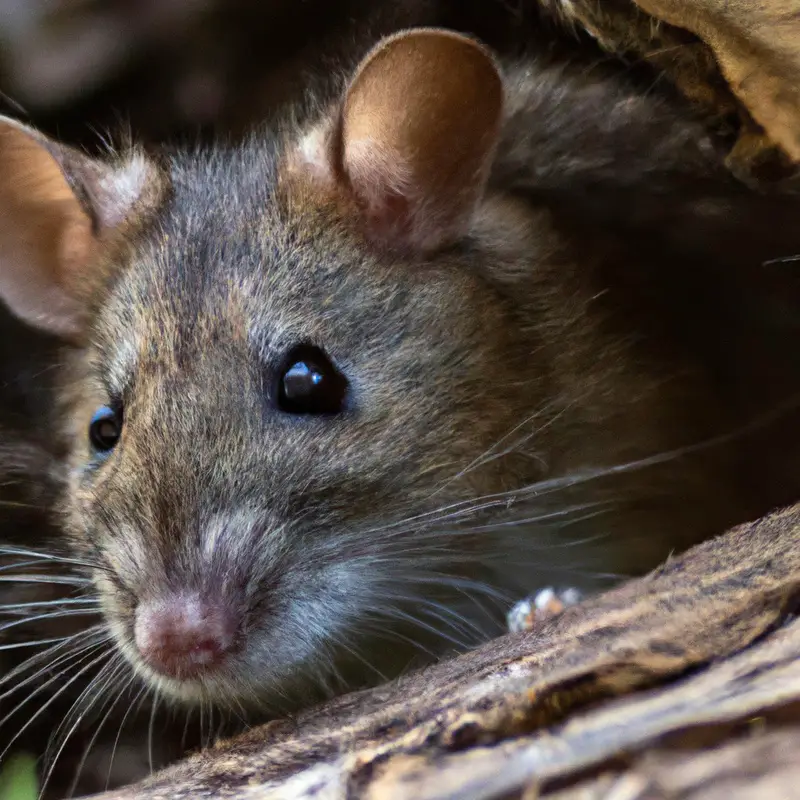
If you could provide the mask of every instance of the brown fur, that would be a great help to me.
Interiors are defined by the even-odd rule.
[[[89,564],[117,643],[144,677],[172,697],[281,703],[298,686],[309,694],[357,649],[397,670],[403,651],[379,641],[394,634],[418,636],[410,617],[480,638],[497,629],[497,618],[464,599],[459,590],[489,594],[485,580],[513,595],[562,572],[591,586],[602,573],[642,572],[676,549],[719,531],[748,512],[722,447],[676,452],[726,430],[727,422],[690,347],[675,340],[657,278],[673,260],[698,265],[753,211],[773,213],[769,200],[756,200],[728,176],[702,130],[662,101],[641,95],[612,73],[540,68],[531,61],[506,67],[503,126],[459,128],[459,103],[442,102],[440,126],[424,127],[438,68],[453,76],[449,99],[498,81],[488,54],[478,72],[460,69],[480,48],[414,49],[419,32],[382,45],[410,49],[417,81],[402,81],[403,58],[373,72],[370,97],[393,97],[393,86],[407,86],[403,100],[414,125],[397,129],[360,109],[363,141],[409,167],[399,187],[376,158],[354,172],[346,157],[354,141],[336,103],[296,114],[309,122],[255,135],[241,147],[169,153],[146,167],[149,177],[122,225],[103,226],[101,211],[121,195],[132,160],[103,167],[88,201],[101,221],[91,233],[99,257],[75,268],[62,290],[90,298],[80,308],[89,317],[65,374],[63,431],[69,456],[63,506],[72,551]],[[130,637],[137,603],[176,587],[221,599],[242,619],[241,647],[221,672],[196,683],[163,679],[140,662]],[[354,404],[335,418],[293,418],[275,409],[274,386],[289,348],[307,340],[322,347],[350,380]],[[106,460],[91,456],[85,432],[93,411],[119,397],[126,415],[121,443]],[[377,244],[364,211],[365,186],[394,222]],[[453,131],[468,139],[463,161],[450,159]],[[44,165],[55,157],[69,173],[72,156],[40,150]],[[416,237],[418,218],[441,236]],[[466,198],[451,226],[451,196]],[[747,236],[751,253],[775,244]],[[666,219],[681,228],[664,232]]]

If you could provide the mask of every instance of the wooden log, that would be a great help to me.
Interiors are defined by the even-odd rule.
[[[102,795],[107,800],[174,798],[366,798],[370,800],[481,800],[485,798],[708,798],[755,797],[780,800],[800,795],[800,621],[793,618],[800,596],[800,505],[736,529],[669,562],[651,574],[574,606],[534,630],[502,637],[477,650],[374,689],[345,696],[289,719],[278,720],[189,758],[134,787]]]

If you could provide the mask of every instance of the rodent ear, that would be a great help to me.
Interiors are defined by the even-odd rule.
[[[370,235],[386,243],[420,251],[429,251],[453,242],[465,233],[485,186],[499,133],[503,106],[503,82],[494,59],[487,49],[471,38],[449,31],[419,28],[388,37],[364,58],[346,92],[332,146],[333,169],[362,206]]]
[[[116,166],[106,165],[75,150],[52,141],[36,131],[12,119],[0,116],[0,297],[17,316],[35,326],[61,336],[72,336],[80,331],[84,306],[81,297],[85,292],[98,244],[106,233],[124,222],[144,189],[149,173],[144,156],[136,156]]]

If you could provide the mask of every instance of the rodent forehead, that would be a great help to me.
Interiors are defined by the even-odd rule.
[[[139,368],[155,362],[183,370],[215,360],[242,365],[279,360],[291,346],[304,341],[320,347],[347,370],[379,360],[383,378],[403,378],[402,372],[428,356],[446,372],[446,364],[461,360],[468,368],[473,339],[486,340],[503,329],[496,295],[471,268],[468,256],[451,253],[421,263],[376,252],[366,245],[352,212],[313,191],[284,185],[279,179],[279,144],[261,140],[242,147],[176,157],[171,169],[172,193],[142,237],[102,309],[95,332],[113,389],[123,386]]]
[[[507,324],[487,287],[448,261],[415,265],[340,258],[319,266],[297,238],[295,249],[274,250],[259,269],[218,270],[215,280],[190,281],[177,269],[172,280],[155,260],[140,259],[117,284],[97,323],[99,348],[91,359],[98,380],[76,417],[80,460],[90,459],[85,430],[94,408],[108,401],[100,385],[122,392],[125,411],[121,445],[95,473],[88,475],[87,511],[98,495],[119,520],[153,517],[146,527],[173,531],[168,547],[176,546],[212,511],[252,502],[286,522],[317,513],[362,520],[377,512],[382,516],[428,495],[435,481],[458,472],[520,420],[520,400],[505,389],[520,382],[506,346]],[[324,349],[349,381],[354,400],[352,411],[329,419],[291,419],[277,410],[269,396],[289,347],[307,340]]]
[[[273,213],[230,230],[222,246],[209,241],[217,225],[212,221],[197,229],[195,219],[163,226],[122,272],[95,325],[95,340],[100,343],[101,361],[111,387],[120,390],[138,370],[158,364],[161,371],[192,372],[217,361],[242,366],[280,361],[288,349],[300,343],[314,343],[346,370],[378,358],[387,380],[406,356],[418,364],[428,356],[446,370],[446,362],[466,358],[475,338],[487,341],[493,331],[501,331],[503,310],[490,288],[453,254],[423,264],[371,253],[333,221],[305,220],[300,213],[287,220]]]
[[[356,391],[360,419],[375,420],[402,411],[430,414],[461,399],[462,388],[469,386],[472,394],[505,368],[506,355],[502,306],[487,287],[451,254],[425,264],[366,253],[355,240],[331,225],[314,228],[304,219],[278,220],[268,217],[230,234],[224,247],[215,249],[200,230],[185,222],[155,235],[122,273],[95,324],[96,370],[110,392],[124,394],[131,386],[141,413],[164,416],[164,411],[180,401],[170,412],[176,417],[202,411],[217,414],[237,409],[248,419],[257,420],[263,412],[266,391],[292,347],[305,342],[320,347],[336,363]]]
[[[123,395],[125,417],[121,450],[109,461],[139,463],[141,470],[118,469],[116,475],[136,483],[162,473],[171,479],[179,472],[191,484],[202,473],[208,498],[218,490],[224,496],[248,470],[251,484],[282,489],[286,495],[305,485],[321,490],[357,493],[365,480],[404,470],[404,484],[434,466],[473,457],[518,421],[519,411],[504,388],[520,383],[508,345],[512,330],[504,300],[470,266],[467,254],[453,251],[421,263],[368,250],[355,231],[329,207],[283,202],[266,196],[249,200],[243,213],[233,218],[224,198],[185,198],[179,185],[173,200],[139,245],[116,281],[94,324],[94,373],[107,392]],[[276,411],[268,396],[292,347],[307,342],[324,350],[348,380],[354,396],[354,413],[330,420],[286,421]],[[196,186],[188,178],[182,185],[196,194]],[[94,402],[103,403],[102,393],[93,392]]]

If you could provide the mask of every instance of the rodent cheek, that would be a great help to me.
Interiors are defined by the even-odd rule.
[[[135,598],[116,585],[105,572],[96,571],[93,577],[94,582],[99,598],[104,620],[121,651],[133,662],[137,661],[133,636]]]

